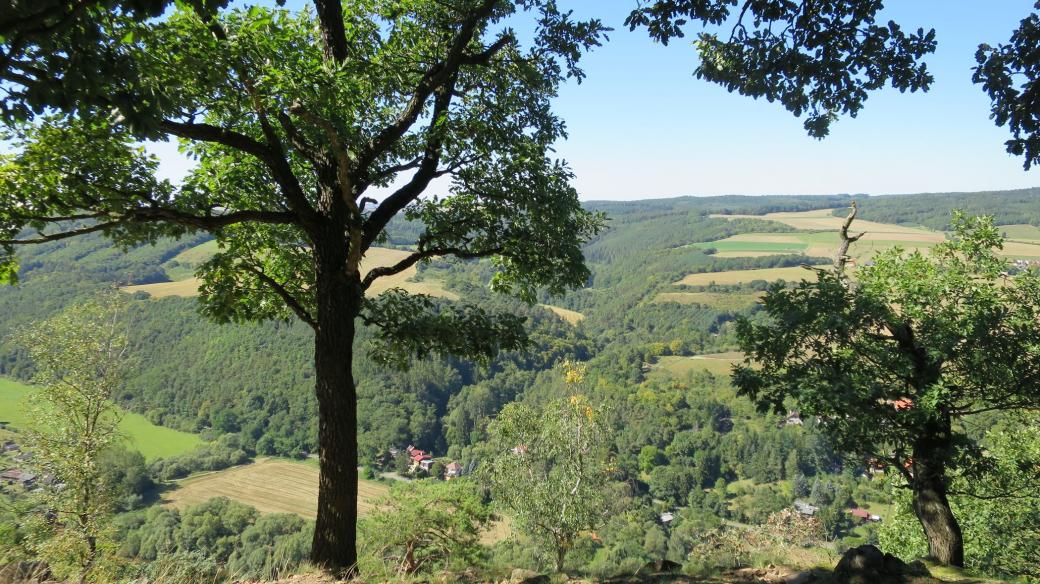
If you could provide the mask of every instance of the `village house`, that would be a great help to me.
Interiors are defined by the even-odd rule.
[[[671,511],[667,511],[660,514],[659,519],[662,524],[666,526],[670,524],[674,519],[674,515]]]
[[[445,467],[445,480],[458,477],[462,475],[462,471],[463,469],[462,465],[455,461],[448,463]]]
[[[36,475],[19,469],[9,469],[0,474],[0,480],[5,481],[8,485],[18,484],[26,488],[31,488],[35,482],[36,478]]]
[[[859,508],[855,508],[848,511],[855,518],[865,522],[881,522],[881,517],[875,514],[871,514],[870,512],[865,509]]]
[[[795,425],[799,426],[803,425],[803,421],[799,412],[801,411],[795,410],[788,413],[788,414],[780,426],[790,426]]]

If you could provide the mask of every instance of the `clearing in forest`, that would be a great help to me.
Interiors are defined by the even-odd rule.
[[[580,312],[575,311],[556,306],[545,304],[537,305],[552,312],[571,325],[576,325],[585,318],[585,315]]]
[[[193,297],[198,294],[199,280],[193,276],[194,270],[217,250],[216,243],[212,240],[184,251],[163,265],[170,277],[178,281],[128,286],[122,288],[126,293],[145,292],[155,299],[170,296],[185,297]],[[401,288],[413,294],[421,294],[457,300],[457,295],[443,288],[439,281],[431,279],[412,281],[418,274],[418,268],[414,265],[397,274],[378,279],[368,291],[369,295],[377,295],[392,288]],[[409,255],[409,251],[375,247],[368,250],[361,264],[361,269],[364,273],[373,268],[393,265]]]
[[[214,497],[223,496],[253,506],[262,513],[293,513],[311,521],[316,517],[319,469],[316,465],[280,459],[262,458],[252,463],[223,470],[200,474],[177,481],[174,489],[163,494],[163,503],[179,508],[202,503]],[[363,515],[373,509],[373,503],[388,492],[388,487],[378,482],[359,480],[358,512]]]
[[[175,456],[194,449],[204,443],[198,435],[155,425],[142,415],[134,413],[125,413],[119,425],[120,432],[126,437],[128,447],[138,451],[149,461],[162,457]],[[0,378],[0,422],[7,422],[15,429],[23,428],[30,423],[26,409],[26,404],[33,387],[12,380]]]
[[[718,376],[727,376],[731,373],[731,369],[734,364],[742,362],[744,354],[735,350],[730,352],[689,356],[664,356],[659,358],[653,368],[676,377],[681,377],[697,371],[706,371]]]

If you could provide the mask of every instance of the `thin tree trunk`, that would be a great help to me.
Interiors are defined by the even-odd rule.
[[[340,237],[334,243],[315,245],[317,314],[315,353],[316,390],[319,411],[319,449],[320,471],[317,515],[310,559],[316,566],[340,576],[350,577],[357,574],[356,535],[357,511],[357,439],[356,390],[352,370],[352,353],[355,330],[355,321],[360,309],[362,292],[356,275],[348,276],[344,270],[346,247]]]
[[[953,513],[948,499],[945,478],[946,462],[951,452],[951,432],[948,423],[938,425],[915,444],[913,465],[912,504],[915,514],[923,527],[929,543],[929,555],[941,564],[963,567],[964,563],[963,536],[959,525]]]

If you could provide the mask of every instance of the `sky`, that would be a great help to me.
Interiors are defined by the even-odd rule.
[[[577,17],[597,16],[614,29],[608,42],[584,58],[585,82],[565,84],[553,106],[566,123],[570,137],[556,146],[557,154],[568,161],[575,174],[574,184],[583,200],[625,200],[686,195],[867,193],[874,194],[994,190],[1040,186],[1040,170],[1023,171],[1021,159],[1005,153],[1006,129],[997,128],[989,118],[989,99],[971,80],[977,44],[1004,42],[1032,8],[1033,0],[890,0],[878,20],[894,20],[907,29],[936,28],[938,49],[925,59],[935,79],[930,92],[910,94],[888,89],[872,93],[856,119],[845,117],[831,125],[831,135],[820,141],[807,136],[801,122],[778,104],[744,97],[692,76],[698,60],[690,43],[697,29],[665,46],[653,43],[642,29],[631,33],[622,25],[635,0],[561,0],[560,7],[573,8]],[[163,160],[163,173],[173,177],[183,173],[186,163],[169,144],[154,147]]]

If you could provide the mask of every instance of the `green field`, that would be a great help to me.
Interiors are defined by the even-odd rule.
[[[999,226],[1000,231],[1008,240],[1023,240],[1040,241],[1040,227],[1026,224],[1019,224],[1017,225],[1007,225]]]
[[[780,254],[799,253],[804,252],[809,245],[803,242],[769,241],[729,238],[722,240],[693,244],[701,249],[714,248],[720,253],[733,252],[759,252],[771,254]]]
[[[651,302],[656,303],[665,303],[672,302],[684,305],[698,304],[726,311],[735,311],[744,309],[754,304],[764,295],[760,292],[744,293],[735,292],[731,293],[701,292],[663,292],[656,295]]]
[[[171,280],[176,281],[192,278],[197,267],[209,259],[217,252],[218,248],[216,240],[210,240],[199,245],[185,250],[170,260],[166,262],[162,266]]]
[[[197,435],[154,425],[140,414],[126,413],[120,424],[120,430],[128,440],[129,446],[142,453],[148,460],[180,454],[195,448],[203,443],[202,439]],[[9,379],[0,378],[0,421],[7,422],[14,428],[23,428],[29,423],[25,409],[26,401],[33,389],[32,387]]]
[[[680,356],[661,356],[653,367],[655,372],[667,373],[675,377],[683,377],[693,372],[705,371],[717,376],[729,376],[733,365],[743,361],[743,354],[739,352],[722,353],[699,355],[686,357]]]

